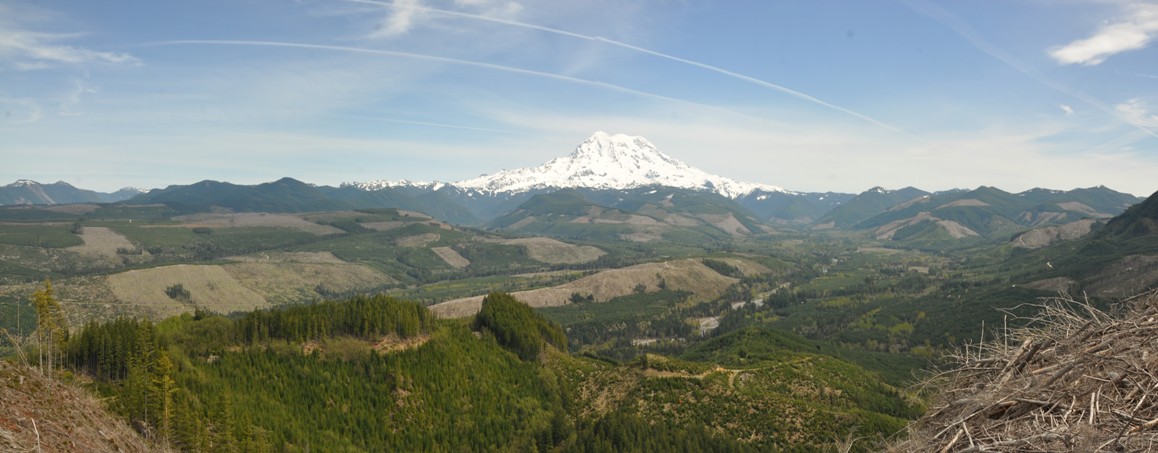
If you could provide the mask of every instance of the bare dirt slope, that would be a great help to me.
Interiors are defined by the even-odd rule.
[[[529,257],[534,260],[550,264],[576,264],[594,261],[606,253],[602,250],[592,246],[582,246],[571,244],[548,238],[522,238],[504,241],[503,244],[522,246],[526,249]]]
[[[110,319],[120,316],[137,314],[158,319],[202,308],[221,313],[243,310],[247,311],[274,305],[312,300],[326,295],[369,291],[397,282],[392,277],[367,265],[343,261],[329,252],[271,252],[229,258],[231,263],[216,265],[176,265],[126,271],[106,276],[84,276],[57,280],[53,283],[70,322],[78,326],[91,319]],[[40,281],[0,286],[0,296],[26,297],[38,288]],[[164,293],[167,287],[180,283],[191,294],[191,302],[174,300]]]
[[[1084,219],[1061,225],[1038,228],[1030,230],[1016,236],[1009,244],[1014,247],[1034,249],[1041,248],[1057,242],[1066,241],[1080,238],[1090,233],[1097,221],[1092,219]]]
[[[115,260],[115,263],[119,263],[118,249],[134,249],[135,245],[125,237],[109,228],[105,227],[83,227],[80,237],[84,241],[84,245],[71,247],[67,248],[67,250],[102,258]]]
[[[593,295],[597,301],[604,302],[616,297],[631,294],[636,286],[642,283],[650,291],[655,291],[663,280],[669,289],[693,292],[699,299],[711,299],[717,297],[738,279],[723,276],[705,266],[697,259],[685,259],[667,262],[642,264],[621,269],[608,270],[559,286],[512,293],[514,297],[533,307],[558,306],[568,304],[571,294]],[[440,317],[451,318],[472,316],[480,309],[483,296],[452,300],[431,306],[431,310]]]
[[[249,311],[270,305],[262,295],[246,287],[219,265],[176,265],[128,271],[108,276],[108,284],[117,299],[122,303],[134,305],[158,318],[162,318],[187,312],[199,307],[221,313],[236,311]],[[191,293],[192,305],[172,299],[165,294],[165,289],[174,284],[180,284]]]
[[[322,287],[330,291],[341,292],[368,290],[396,281],[388,276],[366,265],[348,263],[276,262],[246,262],[220,266],[242,286],[255,292],[267,302],[273,305],[304,301],[319,297],[318,288]]]
[[[956,222],[941,219],[932,215],[927,212],[922,212],[910,218],[893,221],[878,228],[874,232],[878,240],[890,240],[903,228],[919,224],[926,221],[932,221],[945,230],[955,239],[959,239],[967,237],[980,236],[976,232]]]
[[[470,261],[464,257],[452,248],[450,247],[435,247],[430,249],[440,258],[449,265],[456,268],[463,268],[470,265]]]
[[[104,409],[98,400],[79,387],[47,379],[31,368],[0,360],[0,452],[151,452],[164,450],[145,441],[122,420]]]

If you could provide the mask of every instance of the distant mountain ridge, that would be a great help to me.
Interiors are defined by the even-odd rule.
[[[494,218],[509,212],[536,195],[566,189],[600,190],[612,192],[659,186],[713,193],[734,200],[761,220],[775,223],[808,224],[853,195],[837,193],[797,193],[774,185],[744,182],[706,172],[660,152],[656,146],[643,137],[597,131],[566,156],[553,159],[539,166],[509,170],[453,183],[378,180],[374,181],[343,183],[342,187],[354,187],[369,191],[393,190],[406,188],[446,193],[449,197],[463,201],[476,217],[483,219]]]
[[[921,192],[914,189],[903,195],[879,190],[866,192],[844,206],[835,209],[823,219],[834,224],[841,219],[846,229],[866,231],[882,240],[903,241],[930,246],[937,244],[949,244],[962,239],[994,239],[1005,238],[1034,227],[1067,224],[1085,219],[1109,219],[1142,200],[1135,196],[1114,191],[1103,186],[1065,191],[1042,189],[1035,189],[1015,194],[991,187],[983,186],[973,190],[926,193],[905,201],[897,203],[874,215],[867,215],[887,201],[900,200]]]
[[[580,191],[590,207],[609,208],[631,214],[652,215],[636,209],[657,206],[656,219],[678,220],[683,216],[716,215],[726,210],[749,231],[759,231],[750,222],[866,231],[884,240],[993,238],[1041,226],[1059,225],[1086,218],[1101,219],[1116,215],[1142,199],[1101,187],[1065,191],[1035,188],[1015,195],[995,188],[961,189],[932,193],[911,187],[893,190],[876,187],[860,194],[792,192],[773,185],[743,182],[705,172],[662,153],[643,137],[597,132],[568,154],[535,167],[507,170],[454,183],[403,180],[342,183],[339,187],[311,185],[291,178],[250,186],[213,181],[156,189],[142,195],[129,188],[110,195],[81,190],[62,182],[48,185],[24,181],[0,188],[0,204],[49,204],[126,201],[133,204],[165,204],[180,212],[208,211],[217,208],[246,212],[294,212],[374,208],[395,208],[413,210],[459,225],[486,225],[514,212],[535,196],[569,189]],[[681,195],[671,200],[650,200],[647,190],[674,189]]]
[[[879,186],[870,189],[856,196],[844,203],[832,209],[816,222],[816,227],[820,229],[829,228],[847,228],[883,212],[896,205],[930,195],[930,193],[911,187],[895,190],[889,190]]]
[[[140,189],[127,187],[111,193],[105,193],[77,188],[63,181],[47,184],[43,184],[32,180],[22,179],[10,184],[0,187],[0,205],[46,205],[88,203],[112,203],[126,200],[145,192]]]

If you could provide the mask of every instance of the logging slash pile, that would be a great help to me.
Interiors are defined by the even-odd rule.
[[[935,376],[928,382],[940,395],[926,415],[909,426],[906,438],[890,446],[893,451],[930,452],[1134,452],[1158,450],[1158,292],[1151,291],[1129,299],[1111,314],[1064,296],[1043,300],[1041,312],[1024,328],[1009,330],[1000,338],[969,347],[954,357],[954,369]]]

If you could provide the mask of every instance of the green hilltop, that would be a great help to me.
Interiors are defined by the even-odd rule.
[[[87,325],[67,343],[67,363],[92,378],[113,409],[133,423],[149,425],[148,436],[187,451],[235,449],[239,451],[414,451],[418,450],[527,451],[762,451],[781,449],[820,450],[834,441],[834,433],[882,438],[896,432],[921,410],[904,392],[854,364],[813,350],[803,338],[748,329],[705,344],[681,359],[650,355],[622,364],[565,354],[567,340],[561,327],[504,293],[491,293],[473,321],[439,321],[418,304],[380,296],[256,311],[233,319],[201,312],[154,322],[123,319]]]

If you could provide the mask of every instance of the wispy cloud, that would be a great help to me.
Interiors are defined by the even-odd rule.
[[[361,3],[385,4],[392,7],[392,12],[383,18],[376,28],[367,37],[371,39],[390,38],[406,34],[421,23],[432,12],[454,13],[453,11],[437,9],[423,5],[421,0],[395,0],[391,2],[356,2]],[[470,0],[456,0],[455,4],[465,7],[471,8],[480,12],[476,17],[485,17],[498,19],[515,17],[523,8],[519,2],[511,1]],[[465,17],[473,17],[477,15],[461,13]]]
[[[425,13],[426,8],[421,7],[420,0],[396,0],[392,5],[394,8],[393,12],[385,17],[377,28],[371,33],[369,37],[374,39],[394,37],[405,34],[410,31],[418,19],[416,16]]]
[[[1057,107],[1063,112],[1065,116],[1070,116],[1074,115],[1075,111],[1074,111],[1073,107],[1067,104],[1061,104]]]
[[[18,70],[35,70],[49,68],[60,65],[76,65],[93,63],[123,65],[132,65],[141,63],[139,59],[127,53],[100,51],[61,43],[77,38],[78,34],[46,33],[31,30],[21,22],[22,14],[10,7],[0,5],[0,65],[8,65]]]
[[[390,2],[375,0],[346,0],[355,3],[382,5],[398,9],[405,8],[494,23],[549,33],[574,38],[602,43],[621,48],[700,68],[780,92],[805,101],[847,114],[893,132],[906,133],[901,130],[875,118],[829,102],[808,94],[751,76],[732,71],[716,66],[680,57],[601,36],[590,35],[488,15],[476,14],[437,8],[412,5],[400,5],[398,1]],[[397,16],[396,12],[389,17]]]
[[[1115,110],[1132,123],[1144,127],[1158,127],[1158,114],[1143,101],[1139,98],[1135,98],[1116,105]]]
[[[351,53],[358,53],[421,60],[480,68],[560,81],[630,94],[642,97],[678,103],[748,117],[752,115],[724,108],[633,89],[605,82],[591,80],[554,73],[538,71],[498,64],[416,53],[390,50],[320,44],[271,41],[227,40],[175,40],[146,43],[150,45],[205,45],[273,47],[324,50]]]
[[[1099,155],[1116,150],[1120,150],[1146,138],[1150,138],[1150,136],[1144,132],[1139,130],[1134,130],[1127,134],[1101,144],[1085,151],[1083,154],[1088,155]]]
[[[76,79],[72,90],[64,96],[62,98],[59,105],[59,114],[66,116],[82,115],[77,109],[81,102],[82,96],[86,94],[93,94],[98,93],[96,89],[88,85],[84,80]]]
[[[75,64],[94,63],[117,64],[140,64],[139,59],[127,53],[98,51],[85,48],[53,43],[70,37],[66,35],[60,35],[37,33],[14,29],[0,29],[0,56],[6,55],[17,69],[28,70],[48,68],[56,64]]]
[[[1050,50],[1048,54],[1060,64],[1079,64],[1087,66],[1097,65],[1114,55],[1124,52],[1145,48],[1158,37],[1158,3],[1134,1],[1125,5],[1122,16],[1101,26],[1093,35]]]
[[[1158,133],[1152,130],[1148,126],[1131,121],[1129,117],[1123,117],[1118,110],[1107,103],[1081,91],[1047,77],[1022,60],[1016,57],[993,44],[970,26],[945,9],[926,0],[900,0],[911,9],[946,26],[980,50],[1007,65],[1037,81],[1046,87],[1084,102],[1153,137],[1158,138]]]

